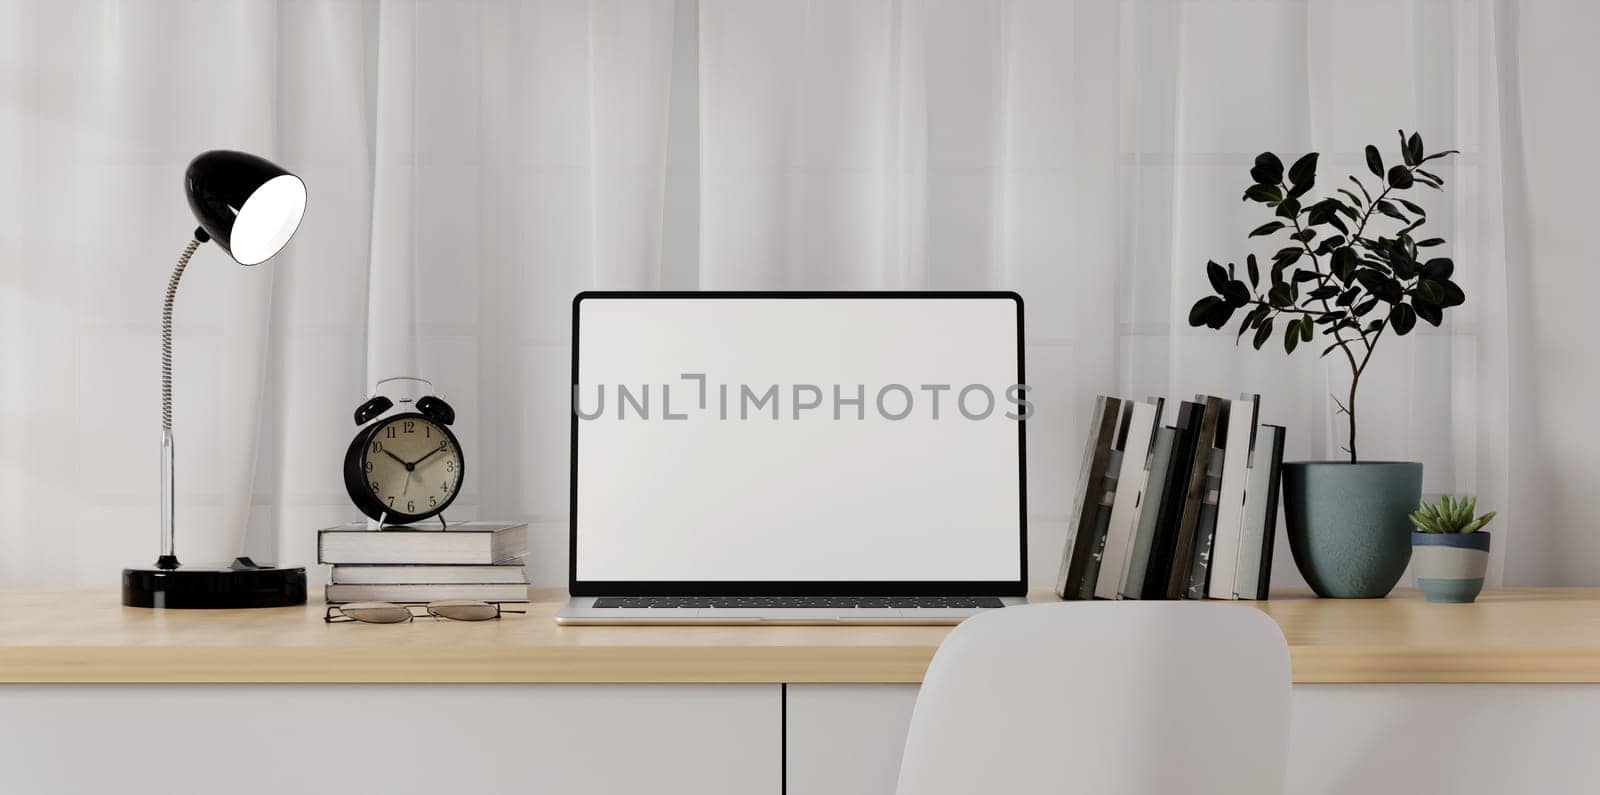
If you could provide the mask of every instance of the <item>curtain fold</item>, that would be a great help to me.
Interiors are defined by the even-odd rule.
[[[277,160],[306,179],[311,196],[303,228],[279,258],[249,270],[204,247],[178,299],[179,551],[188,560],[229,558],[242,528],[248,553],[302,565],[315,561],[315,529],[354,518],[338,474],[354,408],[381,377],[423,375],[456,407],[470,474],[450,518],[521,518],[534,523],[530,571],[541,584],[565,580],[570,297],[581,289],[1015,289],[1028,301],[1028,374],[1040,412],[1029,428],[1030,577],[1048,583],[1063,547],[1087,408],[1097,392],[1133,396],[1262,393],[1264,419],[1289,426],[1289,458],[1336,458],[1347,439],[1332,399],[1348,386],[1344,362],[1237,345],[1227,334],[1187,328],[1187,308],[1207,290],[1202,267],[1277,248],[1244,234],[1267,219],[1260,205],[1238,201],[1255,154],[1322,152],[1319,190],[1365,178],[1364,143],[1396,160],[1396,129],[1419,130],[1430,147],[1463,150],[1442,168],[1448,191],[1419,196],[1469,298],[1442,326],[1383,341],[1360,391],[1361,455],[1425,461],[1425,492],[1475,493],[1502,512],[1490,581],[1554,577],[1564,536],[1527,530],[1519,516],[1549,516],[1513,463],[1538,458],[1510,409],[1523,395],[1517,359],[1531,344],[1521,200],[1520,64],[1555,55],[1516,47],[1514,3],[1474,0],[1311,2],[1243,0],[640,0],[123,3],[79,0],[0,3],[0,221],[0,326],[12,348],[0,365],[0,584],[109,584],[119,566],[148,561],[156,539],[157,298],[192,224],[179,185],[186,160],[206,148],[243,148]],[[1281,543],[1277,582],[1299,580]],[[1531,562],[1507,568],[1507,549]]]

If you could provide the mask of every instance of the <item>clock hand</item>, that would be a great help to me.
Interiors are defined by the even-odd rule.
[[[429,457],[443,450],[443,447],[435,447],[423,456],[412,462],[410,462],[410,466],[416,466]]]
[[[410,466],[407,462],[385,448],[382,452],[398,462],[409,467]]]

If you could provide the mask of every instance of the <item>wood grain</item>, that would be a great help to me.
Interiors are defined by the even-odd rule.
[[[254,611],[157,611],[122,607],[114,590],[0,590],[0,682],[373,682],[709,683],[739,682],[918,683],[947,627],[560,627],[549,618],[565,595],[555,591],[535,591],[529,615],[476,624],[424,620],[393,626],[323,624],[322,605]],[[1281,625],[1289,642],[1296,683],[1461,682],[1497,683],[1600,682],[1600,589],[1507,589],[1487,591],[1476,605],[1433,605],[1404,590],[1384,600],[1322,600],[1285,592],[1264,603],[1237,603],[1240,609],[1262,609]],[[1035,601],[1055,601],[1049,590],[1040,590]]]

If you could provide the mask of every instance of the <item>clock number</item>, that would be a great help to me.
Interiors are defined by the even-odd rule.
[[[374,463],[371,461],[367,461],[365,465],[365,472],[370,473],[374,471],[375,467]]]
[[[392,439],[396,438],[396,427],[393,425],[391,425],[386,428],[386,438]]]
[[[381,441],[374,440],[371,445],[371,452],[374,454],[382,453],[384,449]]]
[[[447,480],[441,484],[441,491],[447,493],[450,489],[450,484]]]
[[[443,451],[448,449],[448,445],[447,441],[441,440],[438,447],[439,450]]]
[[[403,432],[407,434],[413,434],[415,429],[415,421],[404,421],[403,426],[404,424]]]
[[[431,438],[431,425],[424,425],[425,433],[425,438]]]
[[[415,513],[415,505],[414,501],[408,501],[407,504],[406,510],[411,513]]]
[[[450,459],[445,461],[445,468],[447,472],[451,472],[455,471],[455,461],[452,459]]]
[[[378,493],[381,489],[379,482],[373,480],[370,484],[374,493]]]
[[[395,498],[394,496],[390,496],[387,501],[389,506],[393,507],[394,502]]]
[[[437,507],[437,498],[430,495],[429,498],[429,507]]]

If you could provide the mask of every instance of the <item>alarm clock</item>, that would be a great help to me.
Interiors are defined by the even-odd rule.
[[[417,398],[402,398],[397,406],[394,400],[379,393],[356,408],[353,419],[360,428],[345,454],[343,473],[348,495],[361,512],[381,525],[413,523],[441,515],[461,491],[464,474],[464,460],[458,440],[449,428],[456,416],[452,407],[432,392],[432,383],[420,378],[400,377],[379,380],[377,387],[396,381],[413,381],[427,386],[426,393]]]

